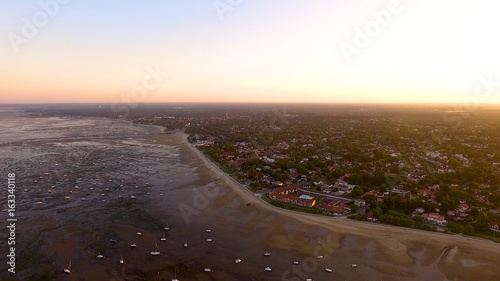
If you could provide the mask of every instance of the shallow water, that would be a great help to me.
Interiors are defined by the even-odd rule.
[[[424,243],[417,249],[409,250],[405,247],[395,250],[406,256],[410,262],[394,260],[394,255],[376,240],[352,234],[347,235],[306,223],[248,203],[227,186],[187,147],[174,136],[160,135],[158,130],[150,126],[139,126],[119,121],[101,119],[19,118],[0,123],[0,129],[3,133],[0,150],[5,152],[6,161],[2,162],[2,170],[17,173],[17,214],[21,219],[18,228],[18,272],[11,277],[2,266],[0,277],[4,280],[26,280],[30,276],[44,276],[53,280],[171,280],[175,269],[180,280],[304,280],[309,277],[318,280],[448,280],[440,270],[453,272],[453,266],[443,261],[458,259],[473,272],[491,265],[490,260],[482,261],[474,257],[460,258],[461,252],[457,250],[456,257],[449,256],[453,249],[440,255],[443,247]],[[149,256],[156,240],[163,255],[156,257]],[[73,266],[71,276],[62,272],[71,259]],[[476,280],[463,275],[454,280]],[[120,254],[124,257],[126,265],[119,265]],[[208,274],[203,271],[207,265],[214,271]],[[97,251],[104,255],[105,259],[96,259]],[[324,267],[331,267],[334,273],[325,272]],[[236,257],[244,261],[240,264],[233,263]],[[171,229],[167,232],[162,229],[168,223]],[[272,272],[263,271],[266,266],[272,267]],[[181,245],[187,241],[190,246],[186,249]],[[117,239],[117,243],[110,243],[109,238]],[[264,257],[264,252],[270,252],[272,256]],[[130,248],[131,243],[137,244],[137,248]],[[159,241],[165,235],[167,242]],[[135,235],[139,230],[143,236]]]

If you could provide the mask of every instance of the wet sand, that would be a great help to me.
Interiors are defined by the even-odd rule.
[[[433,275],[427,276],[420,274],[415,275],[416,280],[436,278],[441,278],[439,271],[443,272],[449,280],[478,280],[478,275],[484,275],[481,280],[496,280],[500,274],[500,270],[494,266],[495,262],[500,256],[500,244],[491,241],[433,232],[402,228],[386,225],[362,222],[295,212],[279,208],[266,203],[250,191],[223,172],[197,149],[187,141],[187,135],[178,135],[176,143],[182,142],[182,144],[188,147],[203,161],[204,165],[220,178],[236,193],[244,200],[267,210],[312,226],[318,226],[328,230],[329,235],[333,235],[340,241],[347,238],[375,242],[378,254],[391,263],[391,266],[374,266],[382,272],[397,272],[397,267],[406,267],[419,264],[428,272],[433,271]],[[342,247],[339,242],[337,251]],[[416,252],[422,253],[417,258]],[[371,259],[375,253],[370,253]],[[366,251],[366,247],[360,251]]]
[[[499,280],[500,270],[495,266],[500,256],[498,244],[447,235],[312,215],[280,209],[265,203],[219,170],[188,142],[184,134],[166,135],[160,127],[134,125],[127,122],[101,119],[69,120],[40,118],[11,120],[0,128],[4,133],[10,133],[0,148],[9,155],[10,168],[18,169],[19,184],[28,191],[19,190],[19,268],[15,276],[6,275],[3,267],[0,276],[1,280],[27,280],[30,276],[50,280],[170,280],[176,271],[179,280],[304,280],[308,277],[318,280]],[[150,256],[156,240],[162,254],[156,257]],[[62,271],[72,259],[73,273],[67,276]],[[17,136],[13,131],[21,122],[25,127]],[[51,193],[46,193],[52,183],[48,177],[54,177],[55,187]],[[125,258],[125,266],[118,263],[121,254]],[[82,178],[78,189],[73,189],[78,178]],[[105,259],[96,259],[97,251],[104,255]],[[214,271],[210,273],[202,271],[207,265]],[[331,267],[334,273],[325,272],[324,267]],[[244,261],[240,264],[233,263],[236,257]],[[274,271],[264,272],[265,266],[270,266]],[[162,230],[168,222],[171,231]],[[181,245],[187,241],[190,246],[186,249]],[[118,243],[110,243],[109,238],[116,239]],[[271,256],[265,257],[263,252],[270,252]],[[0,241],[1,250],[7,247]],[[43,179],[33,182],[41,174]],[[354,262],[359,267],[350,268]],[[137,248],[129,247],[136,242]]]

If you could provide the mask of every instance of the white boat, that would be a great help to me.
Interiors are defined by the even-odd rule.
[[[166,237],[164,235],[161,239],[160,237],[160,241],[165,242],[167,241]]]
[[[124,264],[123,256],[121,255],[119,262],[120,264]]]
[[[102,254],[101,255],[99,251],[97,257],[99,259],[103,259],[104,257]]]
[[[130,196],[130,199],[136,199],[136,196]]]
[[[356,264],[352,264],[351,266],[352,268],[356,268],[358,266]]]
[[[166,231],[170,231],[170,226],[169,228],[168,222],[166,227],[164,227],[165,232]]]
[[[295,265],[299,265],[299,262],[297,261],[293,261],[294,266]]]
[[[183,245],[185,248],[188,248],[187,239]]]
[[[268,272],[271,272],[273,270],[269,267],[265,267],[265,269],[264,270]]]
[[[138,246],[135,244],[130,244],[130,247],[134,248]]]
[[[212,270],[208,267],[208,263],[207,262],[206,268],[203,270],[206,272],[211,272]]]
[[[71,274],[71,271],[72,261],[70,261],[67,269],[66,267],[63,271],[68,274]]]
[[[313,279],[311,278],[306,278],[306,281],[313,281]]]
[[[240,259],[236,259],[235,262],[237,264],[241,263],[243,261]]]
[[[264,253],[264,256],[268,256],[272,255],[268,252]]]
[[[214,240],[211,238],[207,238],[206,242],[207,241],[208,242],[212,242]]]
[[[331,264],[331,261],[329,261],[329,266],[324,268],[325,272],[332,273],[333,272]]]
[[[320,255],[316,257],[319,259],[323,259],[324,256]]]
[[[155,251],[151,251],[150,253],[153,257],[154,256],[160,255],[160,250],[155,240]]]
[[[176,272],[174,269],[174,279],[171,280],[173,281],[179,281],[176,277]]]
[[[211,233],[213,231],[211,229],[207,229],[206,231],[207,233]]]
[[[138,236],[142,236],[143,235],[142,232],[138,232],[136,233]]]

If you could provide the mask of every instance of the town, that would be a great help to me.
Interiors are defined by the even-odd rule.
[[[468,115],[456,113],[463,118],[460,127],[446,122],[449,112],[446,106],[429,107],[414,105],[381,106],[371,105],[265,105],[174,105],[131,111],[129,115],[113,115],[103,110],[104,116],[123,119],[138,123],[164,126],[167,132],[182,130],[189,134],[189,140],[222,169],[252,191],[260,194],[273,205],[301,211],[347,217],[354,219],[424,229],[478,236],[498,241],[500,195],[499,191],[500,181],[500,131],[494,128],[500,117],[497,111],[480,110]],[[99,115],[101,111],[97,110],[86,114]]]

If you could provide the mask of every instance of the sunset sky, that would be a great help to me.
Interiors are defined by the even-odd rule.
[[[154,1],[68,1],[44,0],[34,1],[2,0],[0,7],[0,103],[105,102],[379,102],[438,102],[461,103],[475,95],[479,102],[500,104],[500,43],[498,31],[500,24],[500,0],[472,1],[443,0],[439,1],[314,0],[176,0]],[[494,86],[488,93],[485,86],[478,96],[476,90],[482,86],[482,80],[492,80]],[[359,30],[369,38],[363,41]],[[346,50],[357,51],[346,56]],[[161,74],[150,74],[155,70]]]

